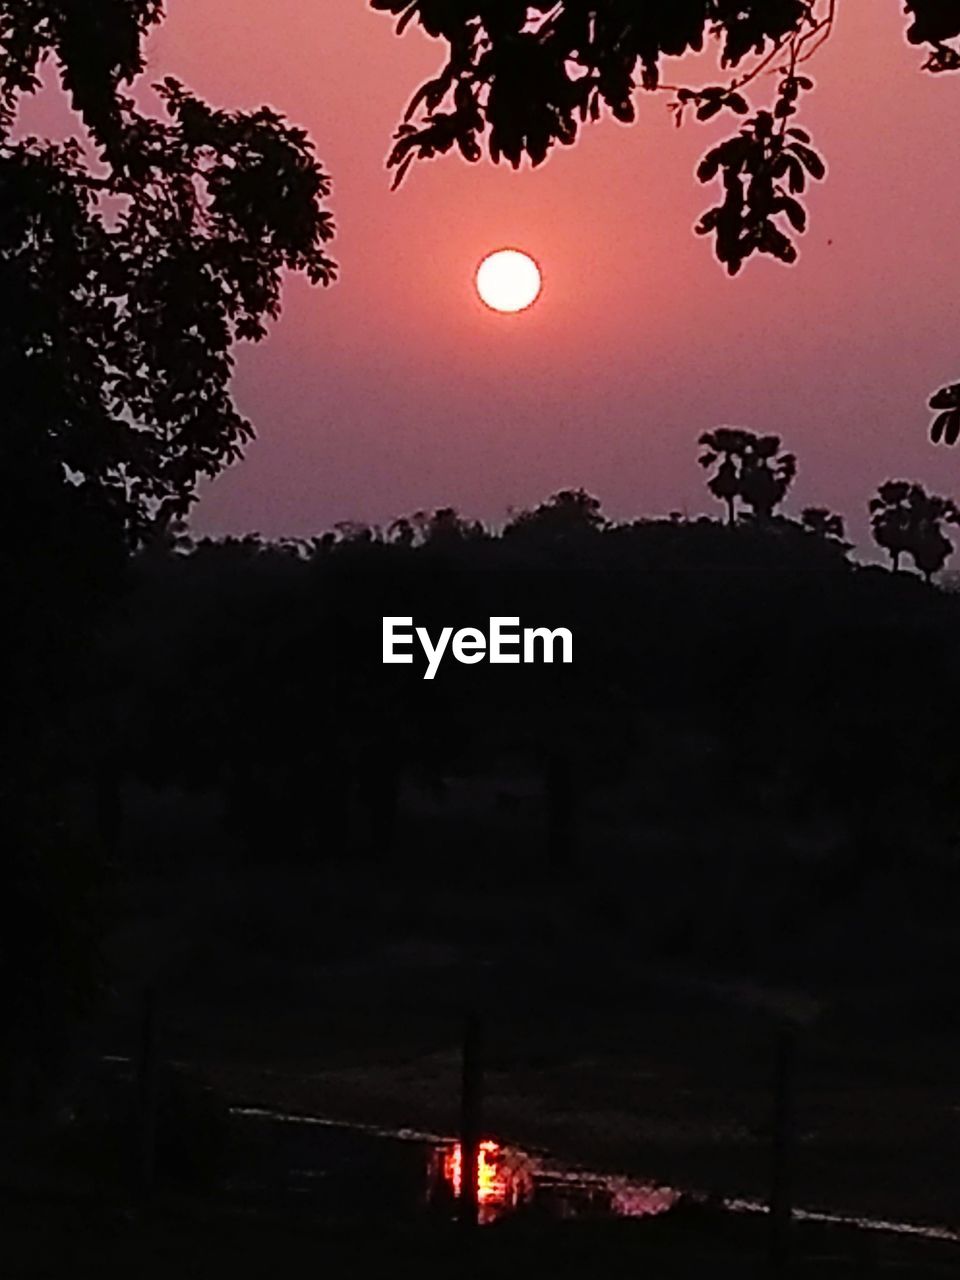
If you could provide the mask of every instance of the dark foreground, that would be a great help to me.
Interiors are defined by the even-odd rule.
[[[681,1208],[658,1218],[640,1221],[549,1223],[517,1219],[467,1233],[452,1225],[422,1220],[417,1223],[328,1221],[308,1213],[172,1199],[159,1200],[147,1207],[126,1202],[37,1199],[5,1196],[0,1199],[4,1224],[1,1266],[5,1280],[88,1276],[144,1280],[187,1280],[191,1277],[291,1277],[322,1272],[360,1277],[399,1275],[490,1277],[611,1277],[644,1275],[646,1280],[780,1275],[838,1277],[888,1276],[937,1277],[956,1274],[957,1246],[804,1224],[793,1229],[793,1259],[787,1267],[772,1269],[765,1255],[766,1224],[762,1219],[719,1215],[698,1207]]]

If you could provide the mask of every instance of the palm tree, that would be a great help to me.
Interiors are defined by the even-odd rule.
[[[901,557],[909,548],[912,517],[912,492],[920,487],[905,481],[887,481],[879,487],[877,496],[870,500],[869,507],[872,516],[871,525],[874,541],[890,555],[894,573],[899,570]]]
[[[753,438],[745,455],[741,479],[741,496],[758,521],[767,522],[772,518],[775,509],[783,500],[796,475],[797,467],[795,456],[791,453],[780,453],[781,442],[779,437],[771,435]]]
[[[943,523],[960,524],[960,510],[953,500],[929,493],[918,483],[899,480],[886,482],[879,487],[877,496],[870,501],[871,525],[875,541],[890,555],[894,571],[898,571],[902,555],[907,552],[927,581],[942,568],[953,549],[953,545],[943,532]]]
[[[743,428],[719,427],[700,436],[699,443],[706,451],[700,455],[699,462],[705,468],[716,466],[716,471],[707,483],[711,493],[727,506],[727,523],[733,525],[736,520],[736,505],[739,498],[750,509],[757,520],[765,522],[772,518],[775,509],[783,500],[796,474],[796,457],[791,453],[781,453],[781,439],[775,435],[759,436]]]
[[[730,427],[720,427],[700,435],[699,444],[706,450],[698,459],[700,465],[706,469],[718,464],[715,473],[708,481],[708,487],[711,493],[727,506],[727,524],[734,525],[736,518],[736,502],[740,492],[740,482],[744,456],[748,448],[752,433],[740,428]]]

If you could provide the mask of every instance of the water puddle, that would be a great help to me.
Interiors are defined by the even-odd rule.
[[[489,1223],[514,1212],[532,1209],[557,1218],[596,1216],[640,1217],[664,1212],[677,1202],[681,1194],[672,1188],[576,1168],[540,1152],[534,1152],[488,1139],[479,1144],[476,1175],[478,1208],[480,1223]],[[350,1135],[362,1139],[405,1144],[419,1150],[418,1167],[422,1189],[421,1202],[437,1212],[454,1213],[462,1185],[462,1159],[460,1142],[435,1133],[407,1128],[396,1129],[366,1124],[349,1124],[317,1116],[280,1112],[257,1106],[233,1107],[235,1116],[323,1130],[328,1137],[335,1137],[337,1149],[342,1153],[344,1140]],[[315,1169],[311,1177],[321,1176]]]
[[[544,1156],[488,1140],[480,1144],[476,1172],[478,1209],[481,1223],[489,1222],[520,1209],[541,1209],[555,1217],[614,1216],[648,1216],[666,1211],[679,1200],[679,1193],[671,1188],[652,1185],[571,1168]],[[460,1195],[462,1182],[462,1158],[460,1142],[448,1140],[429,1153],[426,1196],[430,1205],[452,1208]]]
[[[522,1210],[533,1210],[555,1218],[610,1217],[648,1217],[666,1212],[687,1195],[697,1198],[696,1193],[623,1176],[579,1168],[541,1152],[531,1151],[489,1139],[480,1144],[476,1171],[478,1211],[481,1223],[489,1223]],[[347,1123],[311,1115],[288,1113],[255,1106],[232,1107],[232,1113],[240,1117],[323,1130],[341,1143],[354,1137],[403,1145],[414,1150],[418,1157],[408,1168],[419,1169],[422,1180],[421,1202],[438,1212],[453,1214],[462,1186],[462,1157],[460,1143],[450,1137],[416,1129]],[[960,1243],[960,1231],[944,1226],[807,1209],[794,1210],[795,1219],[925,1239]],[[764,1203],[746,1198],[729,1198],[719,1202],[723,1208],[735,1213],[767,1213]],[[337,1172],[313,1170],[309,1175],[314,1179]]]

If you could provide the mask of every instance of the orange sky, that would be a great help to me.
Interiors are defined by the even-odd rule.
[[[267,343],[241,352],[235,391],[260,436],[245,460],[206,491],[194,519],[202,531],[305,535],[345,518],[384,522],[405,511],[448,504],[493,522],[562,486],[582,485],[599,495],[611,516],[711,508],[695,458],[698,433],[721,422],[780,433],[801,460],[792,506],[818,502],[853,515],[881,480],[897,474],[956,493],[960,454],[927,444],[925,395],[960,374],[960,346],[956,339],[960,262],[953,251],[960,207],[960,135],[954,126],[960,78],[921,75],[921,53],[905,45],[898,5],[844,0],[836,34],[811,67],[819,85],[801,117],[830,163],[829,179],[810,197],[811,226],[795,269],[758,261],[730,282],[691,227],[713,198],[692,177],[696,160],[725,126],[671,126],[664,97],[641,95],[638,125],[602,124],[533,173],[468,165],[452,157],[415,168],[401,191],[391,195],[382,160],[409,93],[439,64],[442,50],[412,30],[398,40],[388,17],[370,12],[362,0],[169,0],[169,20],[150,41],[151,73],[174,74],[218,105],[252,107],[266,101],[309,129],[333,181],[342,282],[330,291],[288,286],[284,318]],[[472,294],[472,273],[481,256],[504,243],[528,248],[544,267],[545,291],[538,305],[517,319],[494,316]]]

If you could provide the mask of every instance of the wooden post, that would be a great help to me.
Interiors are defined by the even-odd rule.
[[[789,1263],[791,1227],[793,1214],[792,1187],[794,1132],[794,1099],[796,1060],[796,1033],[792,1028],[784,1027],[777,1034],[775,1050],[771,1182],[769,1213],[769,1262],[771,1275],[779,1277],[784,1274]]]
[[[461,1163],[459,1219],[465,1228],[475,1227],[479,1220],[479,1200],[478,1171],[482,1130],[483,1078],[483,1030],[482,1017],[473,1005],[469,1010],[465,1021],[462,1057],[460,1148]]]
[[[141,1029],[141,1037],[138,1070],[139,1100],[139,1178],[143,1190],[149,1194],[155,1183],[158,1099],[157,1010],[156,991],[151,985],[144,990]]]

